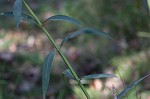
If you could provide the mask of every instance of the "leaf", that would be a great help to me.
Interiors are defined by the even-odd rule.
[[[13,15],[16,22],[16,25],[18,29],[18,27],[21,19],[22,7],[22,0],[16,0],[13,6]]]
[[[38,25],[37,21],[31,16],[27,14],[23,13],[22,12],[21,19],[23,20],[30,21],[28,22],[34,23]],[[3,12],[5,13],[1,13],[1,15],[11,17],[13,17],[13,12]]]
[[[65,76],[66,77],[70,79],[75,79],[73,75],[71,73],[69,69],[65,70],[63,73]]]
[[[80,21],[79,23],[76,19],[63,15],[57,15],[49,17],[46,21],[48,20],[53,21],[57,21],[58,20],[62,21],[66,21],[74,24],[80,26]]]
[[[150,75],[150,74],[147,75],[134,82],[128,86],[118,95],[117,94],[117,99],[119,99],[123,96],[136,85],[144,79]]]
[[[42,71],[42,87],[43,95],[43,99],[45,99],[46,93],[48,88],[50,76],[51,69],[54,56],[55,52],[56,51],[50,51],[50,52],[46,57],[43,64]]]
[[[60,49],[64,43],[68,40],[73,38],[81,34],[93,34],[106,37],[112,39],[107,33],[103,32],[93,28],[85,28],[81,29],[70,34],[66,37],[64,38],[60,46]]]
[[[113,77],[117,77],[115,75],[109,74],[90,74],[92,75],[88,75],[81,78],[82,79],[95,79],[104,78]]]

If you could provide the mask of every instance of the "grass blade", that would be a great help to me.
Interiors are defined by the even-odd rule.
[[[136,85],[144,79],[150,75],[150,74],[147,75],[134,82],[128,86],[125,88],[127,89],[124,89],[118,96],[117,94],[117,99],[119,99],[123,96]]]
[[[92,75],[88,75],[81,78],[82,79],[95,79],[104,78],[113,77],[117,77],[115,75],[109,74],[90,74]]]
[[[56,16],[52,16],[47,19],[46,19],[45,23],[47,20],[54,21],[58,21],[56,20],[62,21],[66,21],[74,24],[80,26],[80,21],[79,23],[76,19],[63,15],[54,15]]]
[[[50,52],[46,57],[43,64],[42,71],[42,87],[43,95],[43,99],[45,99],[45,98],[47,91],[49,83],[51,69],[54,56],[55,52],[56,51],[50,51]]]
[[[17,0],[14,2],[13,9],[13,15],[16,22],[16,25],[18,29],[18,27],[21,19],[22,7],[22,0]]]
[[[106,37],[112,39],[107,33],[103,32],[93,28],[85,28],[81,29],[72,33],[63,39],[62,44],[61,42],[60,49],[64,43],[68,40],[73,38],[81,34],[93,34]]]
[[[30,21],[28,22],[34,23],[38,25],[37,21],[31,16],[27,14],[23,13],[22,12],[21,19],[23,20]],[[13,12],[3,12],[5,13],[1,13],[0,15],[11,17],[13,17]]]

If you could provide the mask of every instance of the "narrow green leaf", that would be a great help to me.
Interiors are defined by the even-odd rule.
[[[81,78],[82,79],[95,79],[104,78],[113,77],[117,77],[115,75],[109,74],[90,74],[92,75],[88,75]]]
[[[22,7],[22,0],[16,0],[13,6],[13,15],[16,22],[16,25],[18,29],[18,27],[21,19]]]
[[[51,69],[53,60],[55,53],[55,51],[50,51],[50,52],[46,57],[43,64],[42,69],[42,87],[43,95],[43,99],[45,99],[45,98],[47,91],[49,83]]]
[[[52,16],[47,19],[46,19],[45,23],[47,20],[53,21],[57,21],[58,20],[62,21],[66,21],[74,24],[80,26],[80,21],[79,23],[76,19],[63,15],[54,15],[56,16]]]
[[[106,37],[112,39],[108,34],[102,31],[96,30],[98,29],[90,28],[85,28],[81,29],[70,34],[66,37],[64,38],[60,46],[61,48],[62,46],[66,41],[75,37],[81,34],[93,34]]]
[[[37,21],[31,16],[27,14],[23,13],[22,12],[21,19],[23,20],[30,21],[28,22],[34,23],[38,25]],[[13,12],[3,12],[5,13],[1,13],[0,15],[11,17],[13,17]]]
[[[69,69],[65,70],[63,73],[65,76],[66,77],[70,79],[74,79],[74,78]]]
[[[150,75],[150,74],[147,75],[134,82],[128,86],[118,95],[117,94],[117,99],[121,99],[122,95],[123,96],[136,85],[144,79]]]

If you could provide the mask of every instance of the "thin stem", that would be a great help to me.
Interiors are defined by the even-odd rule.
[[[125,90],[126,86],[124,80],[123,80],[121,75],[117,66],[116,66],[118,73],[122,82],[124,88]],[[127,99],[128,99],[128,94],[127,93],[125,94]]]
[[[25,6],[28,10],[30,13],[35,19],[38,23],[41,28],[42,24],[38,18],[37,17],[32,10],[24,0],[23,1],[23,2]]]
[[[75,72],[70,64],[67,59],[56,44],[54,40],[43,25],[42,24],[38,18],[37,17],[32,10],[24,0],[23,1],[23,2],[26,7],[30,13],[35,19],[38,23],[40,27],[44,32],[47,36],[53,45],[54,46],[61,57],[66,64],[68,68],[78,83],[78,84],[84,93],[87,98],[87,99],[91,99],[85,88],[80,81],[80,80]]]

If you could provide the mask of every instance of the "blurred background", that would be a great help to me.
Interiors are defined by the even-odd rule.
[[[104,73],[113,74],[120,78],[99,79],[95,79],[84,82],[87,90],[93,99],[113,99],[113,87],[116,94],[122,91],[124,87],[130,84],[136,80],[150,73],[150,8],[148,5],[148,0],[42,0],[28,0],[27,2],[33,10],[42,21],[51,16],[60,14],[69,16],[76,19],[81,22],[82,26],[87,27],[93,27],[108,33],[114,39],[112,40],[107,38],[99,37],[92,35],[81,35],[68,41],[62,48],[62,50],[65,54],[73,66],[79,77],[90,74],[97,73]],[[53,47],[47,38],[37,26],[23,20],[17,30],[13,18],[0,16],[0,99],[42,99],[41,78],[41,68],[44,58]],[[55,57],[51,74],[51,78],[46,99],[86,99],[75,81],[69,80],[66,84],[62,78],[62,72],[66,70],[66,66],[58,54]],[[65,36],[79,29],[79,27],[69,23],[61,21],[52,21],[45,23],[45,26],[57,43],[59,45]],[[147,77],[124,97],[126,99],[150,99],[150,77]],[[0,13],[2,12],[11,11],[13,6],[14,0],[0,0]],[[24,12],[28,13],[26,9],[22,8]]]

